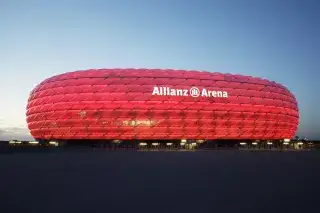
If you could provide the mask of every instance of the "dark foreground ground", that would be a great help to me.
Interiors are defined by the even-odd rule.
[[[43,213],[56,212],[165,212],[200,212],[266,212],[270,213],[279,212],[320,212],[320,151],[288,152],[213,151],[185,152],[131,152],[127,151],[111,152],[87,149],[88,150],[59,150],[35,152],[22,152],[10,154],[0,154],[0,213],[15,212],[39,212]]]

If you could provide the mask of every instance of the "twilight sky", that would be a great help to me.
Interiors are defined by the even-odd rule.
[[[274,0],[188,0],[56,0],[52,1],[34,0],[0,0],[0,77],[1,81],[0,100],[0,139],[27,139],[29,135],[25,119],[25,109],[29,93],[41,81],[53,75],[80,69],[97,68],[166,68],[189,69],[223,72],[261,77],[279,82],[291,90],[298,100],[301,116],[298,135],[320,140],[320,86],[316,84],[320,81],[320,1]]]

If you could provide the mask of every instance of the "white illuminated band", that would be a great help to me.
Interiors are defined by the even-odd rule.
[[[225,91],[214,91],[208,90],[204,88],[200,91],[197,87],[192,87],[188,90],[189,89],[175,89],[167,87],[154,87],[153,90],[152,95],[165,96],[181,96],[204,97],[209,97],[226,98],[228,97],[228,93]]]

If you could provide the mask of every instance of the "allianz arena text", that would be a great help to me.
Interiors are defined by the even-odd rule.
[[[147,69],[94,69],[66,73],[46,79],[31,91],[26,112],[28,127],[33,137],[38,140],[175,140],[188,139],[201,140],[230,139],[234,140],[255,139],[263,140],[292,138],[296,133],[299,121],[299,112],[297,102],[293,94],[286,88],[280,84],[265,79],[248,76],[198,71]]]
[[[224,91],[225,92],[219,91],[212,91],[208,90],[208,91],[204,88],[203,87],[202,92],[196,87],[191,87],[190,90],[186,89],[174,89],[167,87],[154,87],[152,94],[152,95],[177,96],[185,96],[200,97],[198,96],[207,97],[222,97],[226,98],[228,97],[228,93]]]

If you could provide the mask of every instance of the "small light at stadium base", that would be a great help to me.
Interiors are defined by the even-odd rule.
[[[40,143],[37,141],[29,141],[29,144],[34,145],[36,145]]]
[[[50,141],[49,144],[49,145],[58,146],[59,144],[59,143],[54,141]]]

